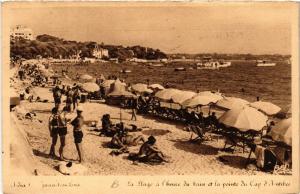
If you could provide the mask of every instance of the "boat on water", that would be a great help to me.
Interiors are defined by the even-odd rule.
[[[210,57],[205,57],[201,60],[203,61],[196,64],[197,68],[195,69],[208,69],[213,70],[221,68],[223,68],[231,66],[231,62],[230,61],[220,60],[214,60]]]
[[[175,68],[174,71],[186,71],[186,68],[182,67],[177,67],[179,68]]]
[[[269,67],[276,66],[276,63],[267,61],[265,60],[257,60],[257,65],[255,66],[260,67]]]

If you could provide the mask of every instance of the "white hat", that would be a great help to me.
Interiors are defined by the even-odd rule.
[[[82,112],[83,112],[83,108],[80,106],[78,106],[77,109],[77,111]]]

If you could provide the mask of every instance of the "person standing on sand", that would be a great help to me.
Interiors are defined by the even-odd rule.
[[[68,90],[66,94],[66,103],[67,111],[70,112],[72,111],[73,97],[73,92],[71,88],[68,88]]]
[[[132,111],[132,115],[131,120],[135,119],[133,120],[137,121],[136,113],[137,111],[138,101],[137,97],[136,100],[134,97],[131,102],[132,102],[131,105]]]
[[[74,142],[78,153],[79,159],[79,163],[84,162],[83,157],[82,145],[81,144],[83,136],[82,128],[84,123],[84,119],[82,115],[83,110],[82,107],[78,106],[77,109],[77,116],[71,123],[72,127],[73,125],[73,130]]]
[[[59,87],[57,86],[56,86],[53,91],[53,96],[55,104],[55,107],[58,107],[61,103],[61,97],[62,95]]]
[[[52,157],[55,157],[55,147],[57,142],[58,134],[60,137],[60,146],[59,151],[60,159],[62,160],[64,159],[63,154],[63,149],[65,145],[65,136],[67,133],[67,129],[65,117],[63,117],[63,115],[59,113],[58,108],[59,107],[54,107],[52,110],[52,114],[49,119],[49,129],[50,135],[52,138],[52,142],[49,155]]]
[[[73,89],[73,94],[72,98],[74,99],[72,99],[73,105],[73,109],[74,111],[77,106],[78,108],[78,101],[80,98],[80,94],[79,89],[77,85],[75,85]]]

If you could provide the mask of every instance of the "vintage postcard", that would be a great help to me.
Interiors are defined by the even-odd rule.
[[[3,184],[5,193],[138,193],[142,192],[177,193],[189,192],[226,193],[299,193],[299,8],[297,3],[287,2],[212,2],[208,3],[192,2],[14,2],[4,2],[2,6],[2,100]]]

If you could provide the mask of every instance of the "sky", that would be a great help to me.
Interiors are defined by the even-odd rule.
[[[84,41],[95,41],[100,43],[129,46],[138,45],[157,48],[167,53],[241,53],[264,54],[290,54],[291,50],[291,35],[292,11],[290,6],[277,3],[269,4],[256,4],[252,3],[242,4],[211,4],[189,5],[177,3],[176,5],[168,6],[161,4],[154,4],[147,6],[140,4],[130,6],[122,4],[121,6],[102,5],[100,6],[68,6],[46,6],[42,4],[38,4],[35,6],[11,6],[9,10],[11,14],[9,18],[9,26],[12,27],[18,24],[25,25],[33,30],[35,35],[48,34],[69,40]]]

